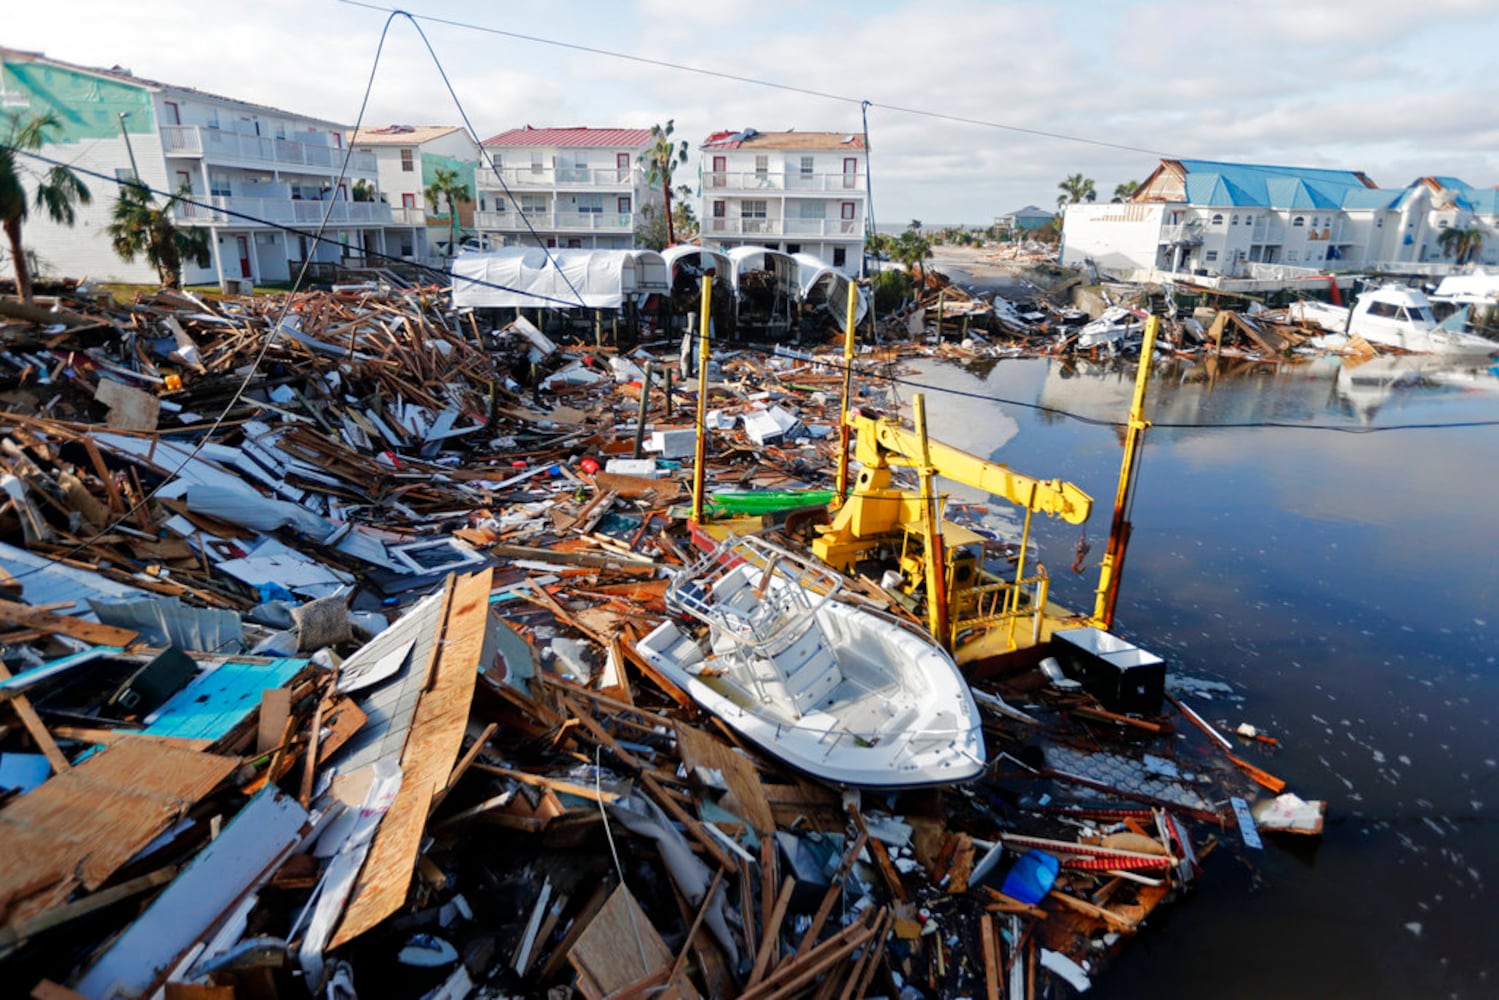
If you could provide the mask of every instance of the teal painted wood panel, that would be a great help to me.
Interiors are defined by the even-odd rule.
[[[282,687],[308,664],[309,660],[297,658],[278,658],[265,663],[247,663],[228,661],[199,676],[162,706],[144,732],[153,736],[214,740],[220,739],[258,707],[264,690]]]

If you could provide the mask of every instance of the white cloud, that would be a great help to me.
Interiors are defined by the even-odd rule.
[[[1470,53],[1492,51],[1499,37],[1499,11],[1483,0],[1429,0],[1417,10],[1395,0],[1316,5],[1280,0],[1237,2],[1035,3],[796,0],[763,7],[639,0],[634,4],[516,2],[498,8],[451,0],[422,0],[416,13],[851,98],[845,102],[599,55],[507,35],[422,22],[481,137],[524,124],[645,126],[671,118],[692,146],[718,128],[858,130],[867,98],[878,218],[981,222],[1026,203],[1054,205],[1057,180],[1081,169],[1106,197],[1120,180],[1144,178],[1157,156],[892,110],[907,108],[1193,157],[1362,168],[1383,184],[1398,185],[1422,173],[1458,174],[1476,185],[1499,182],[1486,62]],[[140,75],[352,123],[386,14],[344,4],[271,0],[246,9],[157,0],[148,19],[125,15],[114,0],[70,0],[60,5],[19,4],[7,16],[5,44],[88,65],[126,65]],[[389,35],[367,115],[368,122],[456,123],[458,113],[413,27],[398,21]],[[69,30],[57,32],[60,6]]]

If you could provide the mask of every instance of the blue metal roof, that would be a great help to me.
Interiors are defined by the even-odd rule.
[[[1190,204],[1283,208],[1339,208],[1349,190],[1367,190],[1367,184],[1360,175],[1352,171],[1226,163],[1211,161],[1179,160],[1187,172],[1186,180],[1187,200]]]
[[[1367,189],[1345,191],[1341,207],[1345,210],[1364,209],[1394,209],[1407,193],[1404,189],[1395,190],[1385,189]]]

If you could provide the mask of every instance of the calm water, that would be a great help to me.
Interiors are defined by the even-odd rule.
[[[1336,358],[1301,365],[1205,371],[1202,365],[1163,364],[1150,384],[1150,419],[1116,630],[1169,660],[1173,671],[1230,684],[1237,694],[1205,706],[1209,718],[1252,723],[1280,739],[1281,748],[1254,759],[1301,795],[1329,801],[1325,836],[1246,851],[1231,830],[1208,862],[1199,890],[1153,922],[1092,994],[1103,997],[1486,997],[1499,995],[1499,953],[1486,899],[1499,870],[1499,743],[1496,739],[1496,523],[1499,519],[1499,428],[1410,429],[1358,434],[1306,428],[1311,423],[1357,428],[1499,419],[1499,378],[1486,370],[1442,370],[1416,358],[1343,372]],[[1035,475],[1071,479],[1095,495],[1095,512],[1088,526],[1096,563],[1107,528],[1120,457],[1120,433],[997,400],[1008,399],[1123,422],[1133,388],[1134,368],[1005,359],[984,370],[932,366],[922,373],[933,436]],[[1037,519],[1059,598],[1075,607],[1091,607],[1092,574],[1076,579],[1066,570],[1079,529]],[[1293,426],[1228,428],[1221,425],[1268,422]]]

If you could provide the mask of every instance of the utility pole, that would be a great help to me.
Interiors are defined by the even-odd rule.
[[[137,183],[141,181],[128,132],[126,128],[125,120],[131,113],[127,111],[122,111],[117,114],[122,135],[124,139],[131,166],[132,177]]]

